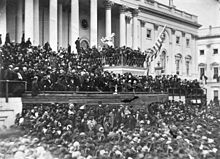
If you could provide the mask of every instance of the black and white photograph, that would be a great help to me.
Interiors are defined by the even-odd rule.
[[[220,159],[220,0],[0,0],[0,159]]]

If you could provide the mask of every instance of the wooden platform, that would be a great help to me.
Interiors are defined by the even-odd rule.
[[[168,94],[156,94],[136,93],[123,93],[117,94],[109,93],[89,92],[78,92],[80,93],[72,92],[68,92],[64,91],[66,92],[43,92],[38,95],[39,96],[32,97],[30,92],[25,92],[27,93],[23,94],[22,101],[23,104],[33,103],[73,103],[92,104],[96,104],[100,103],[107,104],[113,104],[126,103],[122,101],[124,100],[128,100],[137,97],[136,99],[131,102],[130,103],[135,106],[136,105],[147,105],[153,102],[157,102],[161,101],[162,102],[167,100],[168,98]]]

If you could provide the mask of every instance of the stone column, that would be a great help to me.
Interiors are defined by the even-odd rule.
[[[23,32],[23,26],[22,28],[23,22],[23,17],[22,19],[23,13],[23,0],[17,0],[17,26],[16,41],[18,43],[22,42],[21,41],[22,36]]]
[[[30,40],[32,43],[33,45],[34,35],[34,30],[33,32],[34,28],[33,30],[34,26],[34,11],[33,13],[34,7],[34,1],[32,0],[25,0],[25,39],[26,41],[29,37],[30,39]]]
[[[62,3],[59,3],[59,16],[58,20],[59,18],[58,27],[59,25],[58,32],[58,38],[59,40],[58,41],[59,47],[62,47],[63,42],[62,37],[63,39],[63,33],[62,35],[63,31],[63,26],[62,28],[63,24],[63,7]]]
[[[192,78],[196,79],[194,78],[199,78],[199,72],[197,71],[198,65],[198,54],[194,52],[197,52],[197,42],[198,36],[196,35],[191,34],[191,43],[192,51],[193,49],[191,56],[192,54],[192,60],[193,62],[191,66],[192,66],[192,70],[190,67],[190,71],[192,76]],[[210,67],[209,61],[211,60],[207,60],[207,67]],[[208,71],[206,69],[207,73],[208,73],[212,72],[210,70],[209,72],[210,68]],[[210,47],[208,50],[210,51]],[[209,55],[212,53],[208,53]]]
[[[97,31],[98,25],[98,5],[97,0],[90,0],[90,47],[96,46],[97,48],[97,35],[98,29]]]
[[[71,17],[70,24],[71,22],[70,27],[71,25],[70,30],[70,40],[71,48],[74,53],[77,53],[75,42],[79,36],[79,0],[71,0]]]
[[[133,18],[133,32],[132,36],[133,34],[133,39],[132,43],[133,49],[138,49],[138,21],[137,17],[139,12],[139,10],[135,10],[132,12]]]
[[[2,36],[2,44],[6,43],[5,42],[5,37],[7,32],[7,28],[6,13],[6,0],[1,0],[0,3],[0,33]]]
[[[120,47],[127,45],[126,44],[126,23],[125,14],[126,6],[122,6],[124,5],[120,6]]]
[[[57,36],[58,38],[57,31],[57,24],[58,26],[57,19],[57,12],[58,14],[57,8],[58,10],[57,6],[58,4],[57,0],[50,0],[49,3],[49,43],[52,49],[52,50],[56,51],[57,49]]]
[[[183,76],[185,75],[185,78],[187,76],[186,67],[186,59],[185,61],[186,53],[186,41],[185,32],[182,32],[181,42],[182,48],[182,54],[183,56],[182,61],[182,65],[180,75],[184,75]]]
[[[39,24],[40,26],[39,21],[39,0],[34,0],[34,35],[33,44],[35,45],[39,45],[40,44],[39,39],[40,34],[39,31],[39,26],[40,28]]]
[[[105,8],[106,8],[105,12],[106,16],[105,21],[106,19],[105,24],[105,25],[106,37],[112,36],[111,35],[112,32],[111,27],[111,9],[114,3],[112,1],[108,0],[106,0],[105,3]]]

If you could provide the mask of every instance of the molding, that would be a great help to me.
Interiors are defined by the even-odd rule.
[[[208,36],[210,35],[207,36],[199,37],[199,35],[197,39],[199,40],[206,39],[219,38],[220,38],[220,35]]]
[[[197,28],[197,29],[201,27],[203,25],[198,24],[197,22],[193,22],[188,20],[186,20],[182,18],[169,14],[168,13],[157,10],[154,9],[146,6],[139,6],[139,9],[143,12],[147,14],[150,14],[155,16],[160,17],[164,19],[167,19],[171,21],[175,21],[177,23],[183,23],[192,27]]]
[[[137,17],[139,15],[140,11],[139,9],[133,9],[132,11],[132,15],[133,17]]]

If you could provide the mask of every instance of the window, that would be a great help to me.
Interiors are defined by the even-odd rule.
[[[191,62],[187,61],[186,62],[186,73],[188,77],[189,75],[189,63]]]
[[[214,67],[214,74],[213,79],[217,79],[218,77],[218,67]]]
[[[205,73],[205,69],[204,68],[200,68],[200,79]]]
[[[189,47],[190,45],[190,39],[186,39],[186,46]]]
[[[89,27],[88,22],[86,19],[82,19],[81,24],[82,28],[84,29],[88,29],[88,25]]]
[[[176,38],[176,44],[180,44],[180,37],[178,35]]]
[[[147,29],[147,36],[146,34],[147,38],[151,38],[151,29]]]
[[[213,49],[213,54],[218,54],[218,49]]]
[[[204,50],[200,50],[200,55],[204,55]]]
[[[214,101],[217,101],[218,99],[218,90],[214,90]]]
[[[176,60],[176,74],[179,75],[180,67],[180,60]]]

